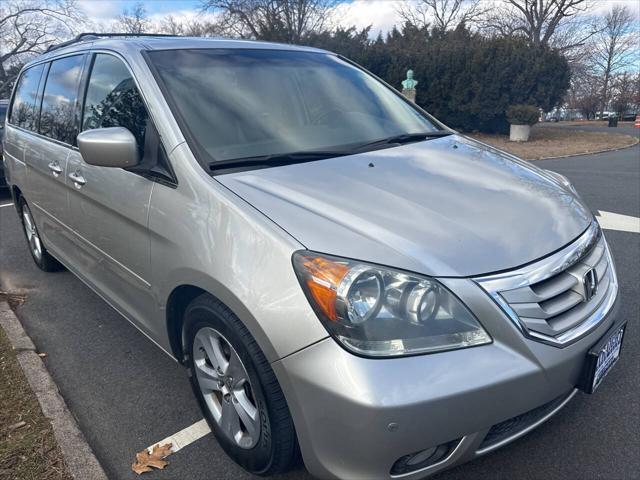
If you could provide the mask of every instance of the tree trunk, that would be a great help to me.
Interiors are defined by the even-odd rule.
[[[601,120],[603,119],[604,115],[604,111],[606,107],[608,95],[608,88],[610,73],[608,70],[605,72],[605,76],[603,85],[602,100],[600,112],[600,116]]]
[[[7,79],[7,75],[3,64],[1,62],[0,64],[0,86],[4,84],[5,83]]]
[[[7,85],[6,84],[9,79],[9,77],[7,74],[3,64],[1,62],[0,64],[0,98],[4,96],[8,96],[9,95],[4,93],[7,89]]]

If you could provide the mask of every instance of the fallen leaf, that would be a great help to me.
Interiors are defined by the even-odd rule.
[[[9,426],[9,430],[10,432],[23,427],[27,424],[26,423],[25,421],[21,421]]]
[[[168,443],[163,445],[158,444],[152,447],[152,448],[149,453],[153,456],[161,458],[164,458],[168,456],[172,453],[172,443]]]
[[[141,465],[137,463],[133,463],[135,464],[132,464],[132,469],[135,473],[139,475],[143,473],[152,471],[153,469],[147,466]]]
[[[164,469],[168,464],[167,460],[157,459],[152,458],[148,460],[147,465],[158,469]]]
[[[164,458],[171,454],[172,443],[162,445],[156,445],[149,451],[146,449],[136,454],[136,461],[132,465],[132,470],[139,475],[143,473],[152,471],[154,468],[159,469],[163,469],[169,464]]]

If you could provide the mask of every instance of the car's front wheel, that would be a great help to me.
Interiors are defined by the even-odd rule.
[[[297,442],[293,423],[284,395],[266,358],[253,338],[241,321],[224,305],[212,296],[205,294],[193,300],[185,312],[185,332],[188,361],[192,386],[205,416],[219,443],[230,457],[249,472],[259,475],[269,475],[286,471],[297,458]]]
[[[30,252],[34,261],[39,268],[46,272],[52,272],[61,270],[65,267],[49,253],[44,245],[37,228],[34,218],[28,205],[22,196],[19,201],[23,230],[25,234]]]

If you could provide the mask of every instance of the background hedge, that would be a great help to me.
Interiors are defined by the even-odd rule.
[[[509,126],[506,113],[509,106],[519,104],[532,105],[548,112],[560,103],[569,86],[570,72],[568,63],[560,53],[548,47],[532,47],[522,38],[488,38],[471,32],[463,26],[451,31],[419,29],[408,24],[402,30],[394,29],[385,37],[370,40],[368,29],[358,31],[353,28],[311,36],[306,43],[338,53],[350,58],[399,89],[407,69],[412,68],[418,81],[416,103],[450,126],[459,130],[507,133]]]

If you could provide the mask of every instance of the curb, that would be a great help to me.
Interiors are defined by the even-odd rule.
[[[107,477],[68,408],[56,385],[36,351],[35,345],[26,333],[17,317],[6,302],[0,300],[0,326],[5,332],[16,354],[17,359],[38,401],[44,415],[51,423],[55,438],[60,448],[66,468],[75,480],[107,480]]]
[[[575,154],[558,156],[544,157],[528,160],[533,162],[542,160],[559,159],[584,156],[589,155],[595,155],[604,153],[608,153],[622,150],[636,146],[640,143],[640,139],[634,136],[635,142],[631,144],[626,146],[609,149],[601,150],[590,152],[579,153]],[[615,133],[618,135],[627,135],[625,134],[619,134]],[[585,131],[584,129],[580,131]]]

